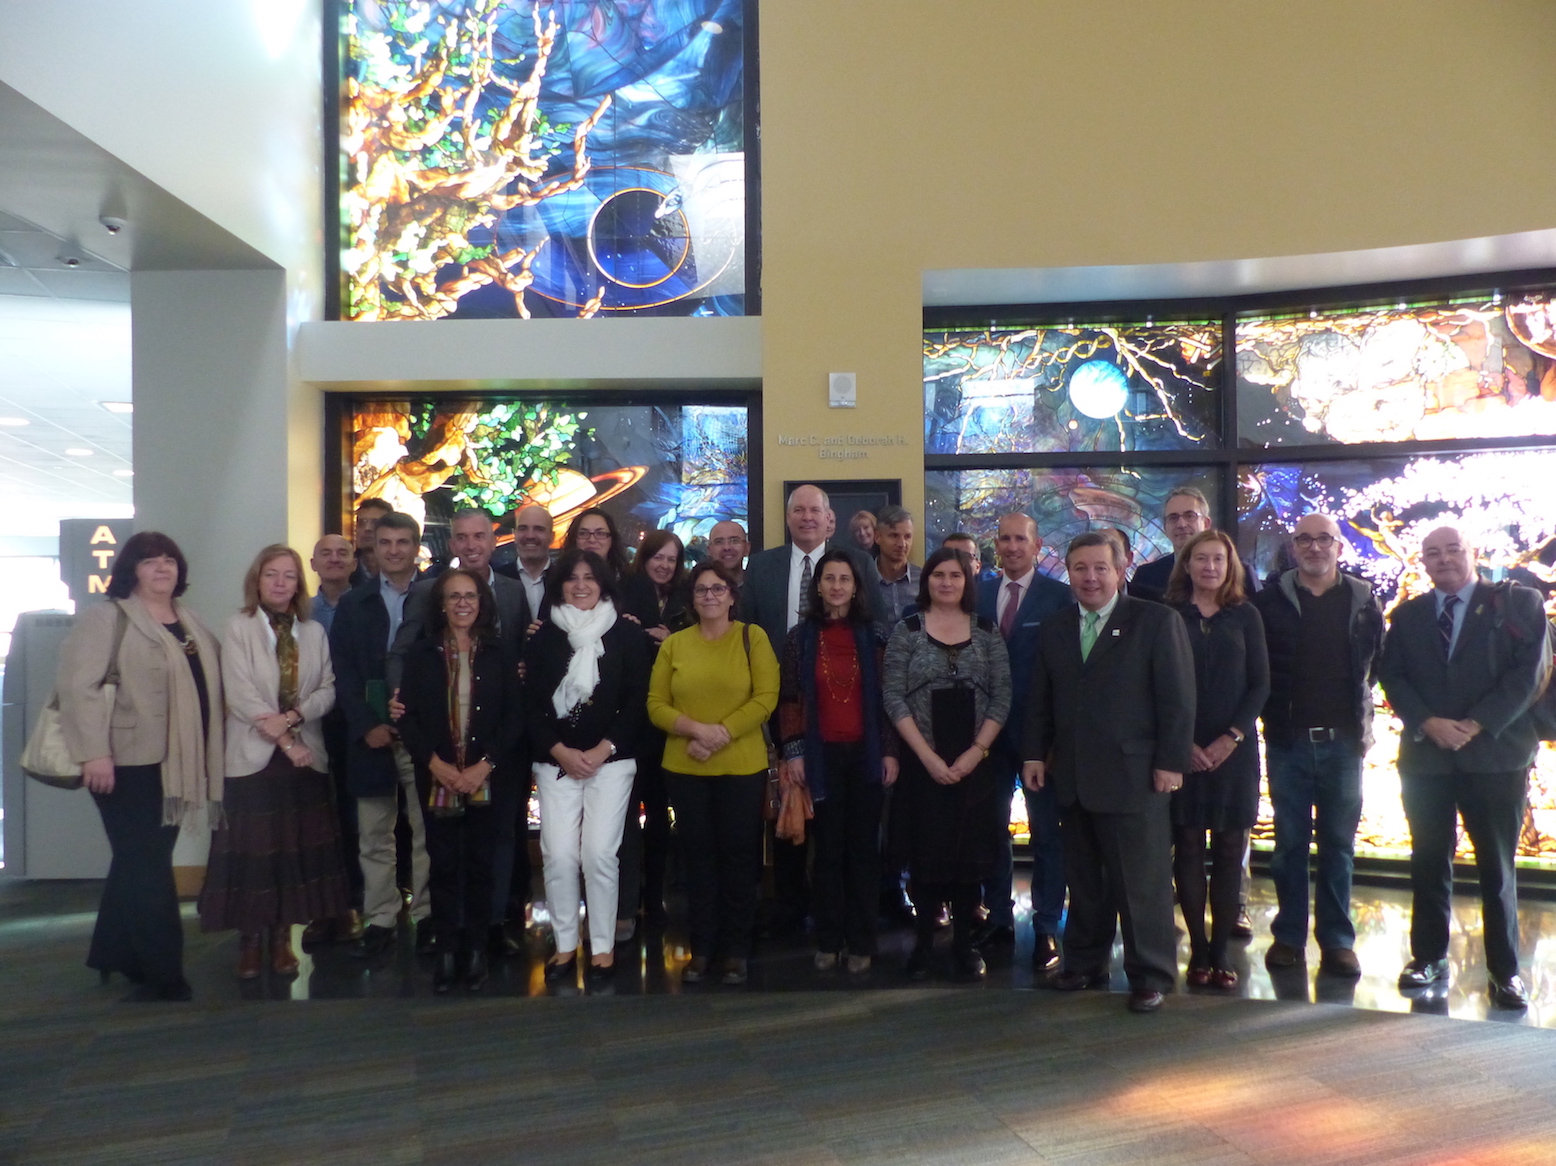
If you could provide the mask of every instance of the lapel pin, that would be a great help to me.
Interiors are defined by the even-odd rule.
[[[1484,605],[1482,603],[1475,608],[1474,614],[1478,616],[1482,613],[1484,609]]]
[[[1115,628],[1111,631],[1112,636],[1116,638],[1120,635],[1120,629]]]

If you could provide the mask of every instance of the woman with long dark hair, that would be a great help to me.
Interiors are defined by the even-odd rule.
[[[788,632],[780,665],[779,721],[784,754],[784,779],[807,787],[813,803],[815,847],[813,910],[817,948],[814,965],[821,971],[835,970],[846,949],[846,971],[857,976],[869,971],[875,951],[881,858],[879,838],[884,792],[897,778],[896,736],[887,719],[880,694],[884,648],[878,641],[850,553],[836,548],[821,555],[814,569],[807,616]]]
[[[448,992],[462,976],[469,991],[480,991],[488,977],[486,942],[493,890],[492,863],[497,838],[492,783],[518,780],[516,748],[522,726],[515,659],[497,632],[496,603],[485,579],[468,570],[459,567],[443,573],[433,585],[423,634],[406,651],[399,699],[405,708],[399,722],[402,741],[415,766],[416,791],[423,809],[429,866],[430,915],[437,955],[433,986],[438,993]]]
[[[613,975],[618,889],[618,852],[635,772],[649,674],[648,639],[640,627],[620,616],[616,608],[617,584],[603,557],[591,551],[575,549],[562,552],[548,577],[549,618],[530,639],[524,653],[527,726],[534,759],[533,770],[540,811],[544,879],[556,948],[545,969],[548,983],[575,980],[579,934],[579,885],[581,874],[588,908],[590,959],[586,979],[601,984]]]
[[[1192,769],[1171,797],[1176,888],[1191,946],[1186,980],[1190,985],[1231,989],[1239,982],[1228,956],[1228,944],[1239,910],[1243,858],[1258,811],[1260,762],[1254,729],[1270,690],[1270,673],[1262,619],[1257,608],[1246,600],[1244,573],[1231,538],[1220,530],[1199,532],[1178,552],[1165,597],[1183,617],[1193,650],[1196,678],[1196,717]],[[1207,897],[1211,912],[1211,931],[1207,938],[1205,927]],[[1211,866],[1207,895],[1206,862],[1207,831]]]
[[[604,508],[592,507],[579,513],[570,524],[562,546],[562,552],[577,550],[590,552],[600,557],[611,573],[618,588],[628,572],[629,565],[621,535],[615,519]]]
[[[884,697],[887,712],[906,746],[890,824],[892,853],[907,862],[917,922],[917,942],[907,964],[908,977],[921,980],[929,976],[935,922],[945,901],[952,903],[954,967],[961,978],[978,979],[986,967],[971,938],[981,884],[997,873],[1003,815],[997,799],[1009,796],[988,756],[1010,711],[1012,689],[1008,657],[1003,639],[992,623],[976,617],[976,584],[967,554],[944,546],[929,556],[921,573],[917,613],[898,623],[887,646],[884,664]]]
[[[182,823],[201,818],[220,825],[224,787],[223,696],[218,641],[180,600],[188,585],[188,565],[176,542],[160,532],[139,532],[126,541],[116,558],[107,589],[108,601],[81,611],[61,650],[57,686],[63,732],[72,757],[82,764],[83,783],[97,804],[113,854],[86,963],[105,979],[117,971],[137,985],[131,1000],[188,1000],[193,995],[182,968],[183,934],[171,857]],[[119,676],[111,691],[103,683],[111,673]]]

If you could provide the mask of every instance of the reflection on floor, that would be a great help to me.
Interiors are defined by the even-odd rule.
[[[1262,961],[1276,904],[1269,882],[1256,878],[1249,889],[1255,939],[1232,946],[1240,983],[1231,996],[1344,1005],[1393,1012],[1422,1012],[1556,1028],[1556,904],[1526,901],[1520,909],[1523,975],[1533,1002],[1526,1014],[1489,1008],[1477,900],[1457,896],[1450,959],[1452,974],[1448,989],[1412,999],[1400,994],[1395,979],[1408,957],[1409,894],[1400,888],[1357,886],[1354,899],[1362,977],[1356,982],[1317,974],[1317,946],[1310,946],[1308,966],[1271,974]],[[232,974],[238,944],[234,933],[206,935],[199,931],[192,905],[186,905],[186,967],[198,1000],[302,1000],[432,996],[430,959],[415,956],[406,927],[397,948],[379,959],[365,962],[352,957],[347,946],[329,945],[303,954],[300,975],[239,983]],[[113,1000],[125,990],[118,980],[103,988],[81,965],[96,909],[97,883],[30,883],[0,879],[0,968],[33,981],[54,999],[85,994]],[[750,991],[897,989],[908,987],[901,968],[913,941],[910,928],[884,930],[876,965],[868,977],[816,973],[811,963],[812,948],[804,935],[765,940],[751,966]],[[617,949],[618,972],[608,990],[618,995],[680,994],[679,971],[688,957],[680,915],[672,903],[672,924],[660,935],[644,931]],[[495,962],[487,996],[582,993],[582,989],[545,986],[542,967],[550,948],[542,925],[528,930],[526,956]],[[1031,939],[1023,874],[1018,871],[1017,945],[987,949],[989,973],[982,990],[1036,988],[1030,966]],[[940,934],[941,960],[931,987],[956,988],[949,970],[949,932]],[[1127,987],[1116,956],[1112,987],[1117,992]],[[720,993],[738,990],[700,985],[685,992]],[[1180,965],[1187,962],[1187,941],[1180,946]]]

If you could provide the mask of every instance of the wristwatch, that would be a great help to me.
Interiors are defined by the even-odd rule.
[[[1229,728],[1226,735],[1230,736],[1234,741],[1238,745],[1242,744],[1245,739],[1246,735],[1234,726]]]
[[[607,760],[614,759],[617,754],[617,748],[615,744],[608,739],[601,739],[610,746]]]

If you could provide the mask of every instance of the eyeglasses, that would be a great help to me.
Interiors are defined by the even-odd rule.
[[[731,588],[724,584],[698,586],[693,589],[694,598],[715,597],[720,597],[727,594]]]
[[[577,542],[602,540],[608,541],[612,538],[609,529],[583,529],[578,531],[575,537]]]
[[[1326,550],[1333,546],[1337,541],[1334,536],[1326,533],[1316,536],[1304,534],[1295,537],[1292,542],[1299,548],[1305,550],[1315,547]]]
[[[446,593],[444,597],[445,604],[449,606],[460,605],[471,605],[479,603],[479,596],[475,593],[459,592],[461,593]]]

